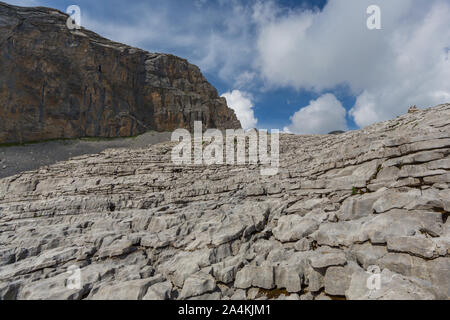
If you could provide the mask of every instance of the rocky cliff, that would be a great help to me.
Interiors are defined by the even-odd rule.
[[[131,136],[142,133],[147,130],[172,131],[177,128],[192,129],[194,120],[202,121],[208,128],[240,128],[240,124],[232,110],[227,107],[226,100],[219,97],[215,88],[209,84],[197,67],[180,58],[167,54],[151,53],[107,40],[86,29],[68,30],[66,23],[69,16],[54,9],[42,8],[25,8],[13,6],[0,2],[0,119],[0,143],[10,143],[62,138],[70,138],[91,136],[102,137]]]
[[[180,166],[171,164],[170,153],[173,143],[165,143],[141,150],[109,150],[97,155],[83,156],[35,171],[0,180],[0,299],[302,299],[450,299],[450,191],[450,103],[423,111],[419,111],[357,131],[337,135],[313,136],[282,135],[280,139],[280,171],[275,177],[261,176],[258,165],[240,166]],[[81,278],[80,287],[68,287],[68,270],[79,267]]]

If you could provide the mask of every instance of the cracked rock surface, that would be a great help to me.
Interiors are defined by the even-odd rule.
[[[170,163],[170,152],[175,143],[169,142],[138,150],[110,149],[96,155],[85,155],[54,165],[0,180],[0,299],[331,299],[450,299],[450,190],[450,104],[416,112],[360,130],[337,135],[320,135],[308,136],[280,135],[280,167],[277,176],[261,176],[258,165],[181,166]],[[79,267],[81,281],[78,287],[69,286],[69,268]],[[378,288],[369,285],[375,276],[379,276]]]

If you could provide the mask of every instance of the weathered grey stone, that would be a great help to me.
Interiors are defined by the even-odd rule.
[[[323,293],[321,293],[317,296],[316,296],[314,300],[323,301],[327,301],[332,300],[331,297],[327,296],[326,294],[322,292]]]
[[[15,255],[14,249],[11,248],[9,249],[0,250],[0,266],[6,265],[9,264],[14,263],[16,258]]]
[[[264,190],[263,186],[256,184],[254,184],[247,187],[246,192],[247,196],[260,196],[265,194],[265,190]]]
[[[259,288],[252,288],[247,291],[246,299],[249,300],[254,300],[259,296],[260,290]]]
[[[370,266],[374,265],[378,265],[379,260],[385,255],[387,254],[387,250],[385,246],[375,246],[369,243],[365,243],[362,245],[355,245],[351,250],[352,254],[353,254],[356,261],[366,269]]]
[[[5,283],[0,283],[0,300],[16,300],[20,286],[20,283],[9,283],[3,282]]]
[[[308,291],[313,292],[317,292],[321,290],[324,286],[324,278],[323,274],[311,268],[305,272],[305,275],[306,283],[308,286]]]
[[[95,300],[141,300],[146,295],[148,288],[155,284],[163,281],[163,278],[158,276],[158,277],[140,280],[136,280],[102,286],[89,298]]]
[[[157,283],[149,288],[146,294],[143,298],[143,300],[167,300],[171,299],[171,294],[173,286],[170,282],[166,281],[166,282]]]
[[[325,292],[330,295],[335,296],[345,296],[345,291],[349,288],[351,279],[353,272],[350,268],[338,267],[331,267],[327,269],[324,280]]]
[[[347,299],[352,300],[429,300],[436,299],[436,297],[429,286],[425,283],[394,273],[387,269],[384,269],[381,274],[374,276],[379,276],[379,287],[376,285],[372,286],[367,284],[374,275],[362,271],[354,273],[351,280],[349,289],[346,292]]]
[[[72,260],[75,260],[76,255],[79,250],[79,247],[69,247],[65,248],[57,248],[49,250],[40,254],[39,256],[30,258],[25,260],[21,263],[9,264],[2,268],[0,268],[0,280],[8,279],[6,278],[31,273],[46,268],[53,267],[60,264],[66,263]]]
[[[216,280],[222,283],[228,284],[234,281],[236,276],[237,270],[244,265],[244,258],[239,255],[226,259],[225,261],[212,265],[212,274]]]
[[[282,242],[293,242],[301,239],[308,236],[312,233],[317,230],[320,224],[317,220],[310,218],[302,217],[295,215],[291,215],[287,216],[284,216],[279,219],[277,227],[273,229],[273,233],[276,239]]]
[[[425,183],[450,183],[450,173],[446,173],[446,174],[432,176],[424,177],[423,179]]]
[[[195,300],[204,301],[217,300],[221,300],[222,298],[222,294],[219,292],[212,292],[214,293],[209,293],[202,295],[194,297],[192,297],[186,300]]]
[[[238,289],[231,297],[230,299],[233,300],[246,300],[246,294],[245,290]]]
[[[296,301],[300,300],[300,296],[297,294],[292,294],[288,295],[281,295],[276,299],[279,300],[284,301],[282,300],[291,301]]]
[[[382,194],[379,190],[378,192],[367,194],[361,196],[348,198],[343,204],[338,215],[339,219],[343,221],[353,220],[361,218],[373,214],[373,205],[378,199]]]
[[[294,246],[295,250],[300,251],[307,251],[311,250],[311,248],[313,241],[312,239],[302,238],[304,239],[299,240]]]
[[[132,241],[124,239],[125,240],[120,240],[113,243],[108,246],[108,247],[100,249],[97,255],[99,258],[112,257],[119,256],[130,253],[134,250],[134,247]]]
[[[212,251],[214,250],[209,249],[205,249],[194,252],[186,252],[182,251],[177,254],[176,255],[164,260],[162,264],[158,266],[157,271],[162,274],[168,279],[176,286],[182,288],[184,285],[184,281],[190,276],[196,273],[202,269],[211,265],[213,258]]]
[[[367,235],[361,232],[361,228],[362,229],[367,219],[364,218],[357,221],[345,221],[338,223],[322,223],[320,226],[318,231],[311,235],[311,239],[312,238],[317,241],[318,245],[326,245],[332,247],[346,246],[346,247],[350,246],[354,243],[361,243],[367,241],[368,239]]]
[[[276,266],[275,269],[275,279],[276,287],[280,289],[284,288],[291,293],[300,292],[302,288],[302,276],[299,272],[296,267],[282,266]]]
[[[202,295],[206,293],[209,293],[213,291],[217,288],[215,280],[209,275],[201,273],[197,273],[187,278],[182,289],[180,298],[184,299]]]
[[[256,287],[266,289],[271,289],[275,288],[274,268],[270,266],[261,266],[257,267],[251,266],[246,266],[238,272],[236,276],[236,280],[234,284],[235,288],[246,289],[252,287]]]
[[[329,199],[319,198],[317,199],[301,200],[291,206],[285,210],[285,213],[289,215],[291,214],[295,214],[304,215],[314,209],[319,208],[323,206],[329,202]]]
[[[390,191],[384,191],[382,195],[373,205],[373,210],[377,213],[381,213],[386,212],[393,209],[403,209],[411,210],[415,209],[422,210],[432,209],[436,207],[441,207],[442,205],[441,199],[437,195],[435,190],[431,190],[424,192],[420,190],[410,188],[400,191],[396,190]]]
[[[436,212],[430,211],[418,211],[392,210],[392,211],[379,215],[368,221],[360,228],[360,233],[364,239],[370,239],[372,244],[386,244],[387,240],[393,237],[400,236],[411,236],[425,232],[434,236],[442,235],[442,215]]]
[[[312,293],[308,292],[307,293],[300,296],[300,300],[305,301],[309,301],[314,300],[314,295],[313,297]]]
[[[393,237],[387,240],[387,246],[388,250],[398,252],[404,252],[430,259],[439,256],[439,254],[437,251],[437,246],[436,242],[430,239],[419,237]]]
[[[322,268],[326,268],[332,266],[342,266],[346,264],[347,260],[347,259],[344,253],[319,253],[315,255],[314,255],[310,258],[312,267],[317,269]]]

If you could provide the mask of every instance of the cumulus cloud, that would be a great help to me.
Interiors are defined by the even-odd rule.
[[[450,93],[450,26],[447,21],[450,14],[450,2],[442,0],[419,1],[415,0],[329,0],[323,9],[286,8],[273,1],[225,1],[211,2],[199,0],[192,6],[169,0],[150,5],[140,0],[120,13],[126,18],[119,21],[98,17],[94,19],[89,12],[84,12],[83,24],[113,39],[155,51],[166,51],[181,55],[201,67],[202,71],[215,74],[235,89],[245,92],[290,87],[299,90],[309,90],[317,93],[332,92],[343,86],[349,89],[349,93],[357,98],[349,113],[357,125],[361,127],[405,113],[410,105],[425,107],[449,101]],[[382,30],[370,30],[366,27],[367,7],[374,4],[381,7]],[[184,6],[180,16],[173,13],[180,5]]]
[[[120,12],[118,19],[113,19],[108,15],[98,15],[102,10],[95,10],[92,3],[83,8],[83,26],[93,30],[106,37],[114,40],[155,52],[169,52],[187,58],[190,62],[200,66],[203,72],[212,73],[222,80],[229,83],[244,82],[251,74],[251,66],[256,54],[254,49],[255,37],[254,25],[251,18],[253,10],[251,5],[237,1],[212,1],[198,0],[194,2],[171,0],[150,2],[142,0],[136,1],[131,5],[123,3],[115,5],[124,7]]]
[[[303,6],[287,7],[275,1],[252,0],[248,1],[215,1],[197,0],[193,2],[172,0],[154,1],[134,0],[132,6],[120,0],[102,1],[78,0],[82,10],[82,25],[112,39],[152,51],[173,53],[186,58],[207,73],[216,76],[232,89],[237,89],[241,92],[251,92],[256,96],[259,90],[267,92],[279,88],[291,88],[310,91],[320,94],[328,92],[335,93],[338,88],[348,88],[348,93],[356,98],[356,103],[352,106],[349,114],[358,126],[364,126],[405,113],[410,105],[426,107],[450,101],[450,25],[447,20],[450,15],[450,2],[446,0],[329,0],[321,10]],[[381,9],[381,30],[369,30],[366,26],[366,10],[369,5],[378,5]],[[20,0],[9,0],[13,3],[55,5],[57,1]]]
[[[394,56],[390,62],[385,68],[390,68],[390,72],[385,70],[386,75],[383,80],[367,87],[358,97],[355,105],[350,112],[358,125],[363,126],[379,121],[384,120],[405,112],[410,105],[415,105],[423,107],[429,107],[441,103],[450,102],[450,63],[448,59],[446,47],[450,44],[450,25],[447,20],[450,15],[450,3],[436,2],[418,23],[412,24],[412,27],[403,26],[393,33],[390,44]]]
[[[244,130],[249,129],[256,128],[257,120],[254,115],[253,107],[252,98],[248,93],[238,90],[234,90],[223,94],[222,97],[226,98],[229,107],[234,110],[238,119],[239,119]]]
[[[321,96],[317,99],[309,102],[311,103],[307,107],[302,108],[291,117],[291,124],[287,127],[283,128],[285,132],[300,134],[326,134],[332,131],[339,130],[347,130],[346,117],[346,110],[333,94],[328,93]]]
[[[346,85],[357,98],[356,103],[350,113],[360,127],[404,113],[412,103],[422,107],[430,106],[448,101],[450,94],[450,61],[448,57],[448,48],[450,44],[450,25],[447,20],[450,15],[450,2],[440,0],[425,1],[403,0],[345,0],[329,0],[322,11],[300,10],[269,18],[265,17],[258,38],[259,66],[262,75],[269,86],[276,87],[290,87],[320,92],[332,90],[338,86]],[[369,30],[366,26],[366,8],[374,3],[381,7],[382,30]]]

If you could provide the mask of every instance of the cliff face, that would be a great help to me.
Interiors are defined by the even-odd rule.
[[[175,144],[165,143],[139,150],[111,149],[97,155],[84,156],[41,169],[0,180],[0,299],[246,299],[279,297],[305,300],[344,297],[351,299],[450,299],[450,157],[450,105],[442,105],[432,109],[416,112],[360,130],[337,135],[311,136],[280,135],[280,173],[275,176],[261,176],[259,166],[179,166],[171,163],[170,151]],[[79,287],[66,288],[68,268],[79,267],[82,281]]]
[[[70,31],[66,25],[68,16],[56,10],[45,8],[22,8],[0,3],[0,119],[0,143],[23,142],[59,138],[71,138],[88,136],[109,137],[137,135],[147,130],[170,131],[179,128],[193,129],[193,121],[201,120],[207,128],[241,128],[233,110],[227,107],[226,100],[219,97],[216,89],[208,83],[198,68],[185,60],[172,55],[151,53],[107,40],[86,29]]]

